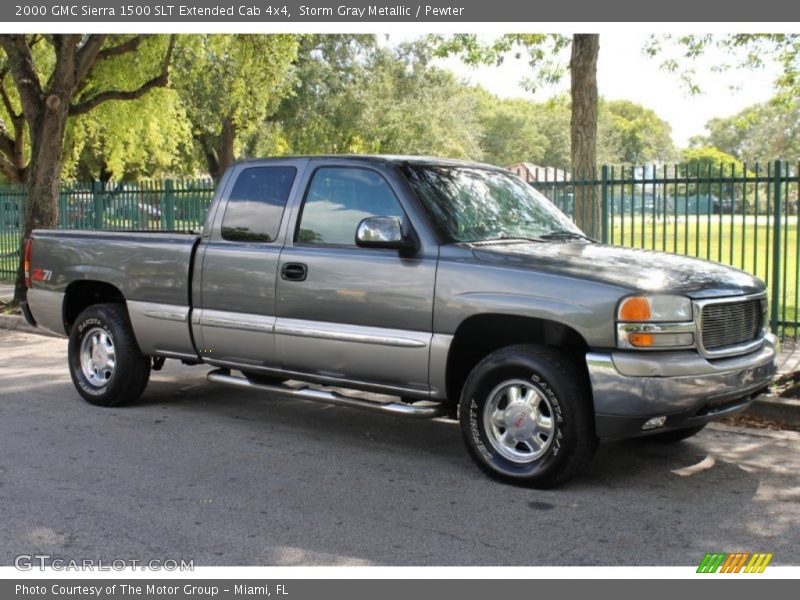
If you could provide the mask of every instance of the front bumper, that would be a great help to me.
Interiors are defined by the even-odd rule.
[[[777,370],[778,340],[773,334],[767,334],[761,349],[746,355],[710,361],[691,351],[669,352],[635,352],[617,351],[588,353],[586,358],[593,393],[597,436],[605,438],[632,437],[698,425],[725,417],[745,409],[755,398],[766,390]],[[649,418],[667,416],[664,426],[646,431],[641,428]]]

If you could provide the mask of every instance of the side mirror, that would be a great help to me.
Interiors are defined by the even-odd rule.
[[[416,243],[413,237],[406,234],[403,230],[402,223],[398,217],[369,217],[362,220],[357,227],[356,238],[356,245],[360,247],[386,248],[404,250],[416,248]]]

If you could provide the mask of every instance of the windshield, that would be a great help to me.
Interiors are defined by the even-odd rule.
[[[558,233],[583,237],[579,229],[543,195],[521,180],[501,171],[480,168],[408,165],[405,169],[409,182],[421,200],[439,231],[451,242],[471,242],[507,238],[539,238],[544,235]]]

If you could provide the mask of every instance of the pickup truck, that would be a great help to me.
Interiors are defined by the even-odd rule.
[[[648,436],[675,442],[699,432],[707,422],[744,410],[769,385],[776,370],[777,340],[768,330],[765,283],[747,273],[715,263],[668,254],[609,246],[589,239],[545,197],[506,170],[478,163],[404,156],[317,156],[243,161],[232,166],[222,178],[200,234],[35,230],[24,248],[28,292],[24,311],[29,322],[69,337],[67,365],[78,393],[93,405],[116,406],[135,401],[167,358],[215,368],[207,374],[211,382],[409,417],[457,417],[468,451],[482,469],[498,479],[536,487],[556,486],[588,465],[599,439]]]

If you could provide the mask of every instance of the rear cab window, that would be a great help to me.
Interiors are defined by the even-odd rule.
[[[239,174],[228,198],[222,222],[221,233],[223,239],[229,241],[270,243],[275,241],[278,235],[284,210],[298,170],[292,166],[259,166],[245,168]]]

